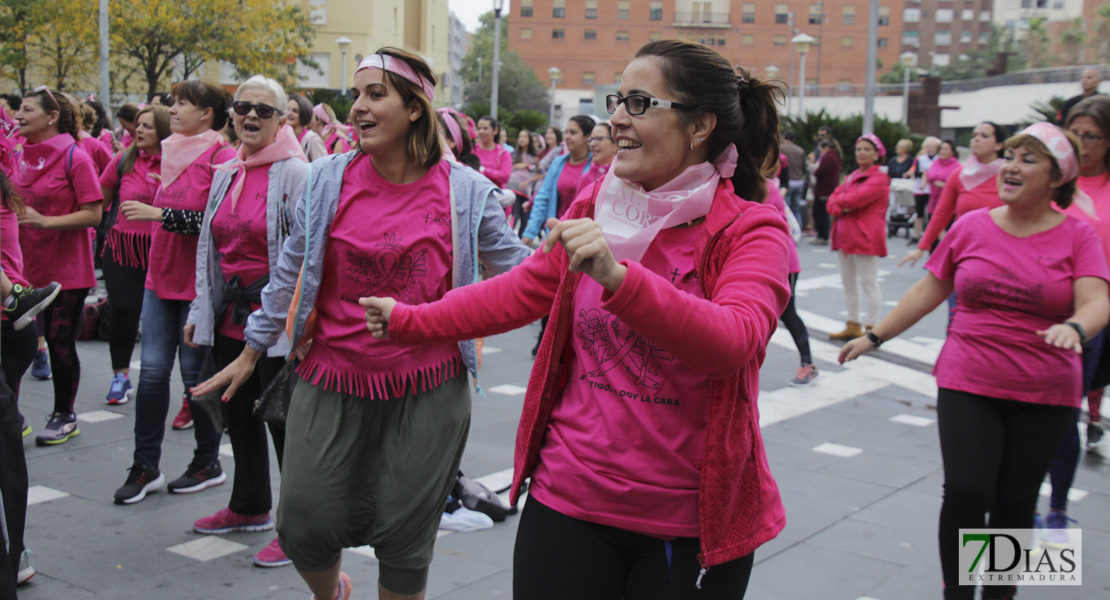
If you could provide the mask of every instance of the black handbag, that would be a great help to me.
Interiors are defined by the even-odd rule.
[[[259,398],[255,401],[254,412],[255,417],[268,423],[283,425],[286,421],[292,393],[297,381],[298,377],[295,371],[300,362],[298,358],[285,363],[263,391]]]

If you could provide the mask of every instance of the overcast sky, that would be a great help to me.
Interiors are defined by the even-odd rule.
[[[493,0],[449,0],[449,6],[451,11],[461,20],[468,31],[473,33],[478,28],[480,15],[493,10]],[[507,14],[509,10],[511,2],[510,0],[505,0],[502,11],[503,15]]]

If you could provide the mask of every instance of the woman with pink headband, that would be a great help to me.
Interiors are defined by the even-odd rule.
[[[352,149],[347,137],[347,126],[340,124],[332,108],[328,104],[320,103],[313,107],[312,113],[313,117],[309,127],[324,140],[324,144],[329,154],[340,154],[348,152]]]
[[[845,330],[828,335],[833,340],[851,340],[864,334],[860,319],[860,291],[866,302],[863,323],[868,331],[878,320],[882,305],[881,289],[878,284],[878,272],[879,258],[886,256],[886,208],[889,200],[890,179],[879,167],[885,155],[885,149],[880,139],[874,134],[864,134],[856,140],[855,155],[859,168],[845,178],[844,183],[837,187],[828,199],[826,211],[835,218],[830,233],[831,248],[838,255],[847,308],[847,320]]]
[[[867,336],[851,341],[839,352],[840,363],[850,361],[898,335],[931,312],[955,290],[958,302],[945,344],[934,368],[938,387],[938,425],[944,470],[944,495],[938,527],[945,599],[975,598],[976,585],[958,585],[964,575],[959,567],[959,529],[1031,529],[1040,485],[1069,427],[1075,428],[1074,412],[1082,395],[1081,344],[1106,326],[1110,309],[1107,263],[1095,228],[1056,210],[1053,205],[1066,209],[1074,199],[1079,168],[1077,140],[1050,123],[1034,124],[1008,140],[997,181],[1003,207],[975,209],[958,219],[926,264],[927,273]],[[982,598],[1012,598],[1017,588],[1009,585],[985,585]],[[1022,548],[1032,548],[1033,539],[1020,539]]]
[[[530,255],[510,229],[489,181],[464,165],[443,160],[443,147],[434,108],[435,76],[424,60],[403,50],[384,48],[362,60],[352,82],[359,95],[352,108],[360,139],[358,151],[320,158],[309,166],[310,189],[296,207],[289,237],[243,333],[245,346],[238,358],[194,392],[207,393],[229,384],[224,396],[232,398],[268,348],[286,340],[303,356],[286,423],[283,475],[277,518],[280,545],[318,599],[349,598],[352,580],[339,570],[342,548],[373,545],[379,562],[379,599],[423,599],[439,521],[457,474],[469,427],[470,399],[467,371],[476,376],[477,354],[473,342],[440,342],[411,347],[371,337],[359,297],[382,294],[417,303],[433,302],[452,289],[477,282],[479,261],[492,275],[506,271]]]
[[[759,367],[790,292],[787,283],[789,235],[777,209],[761,203],[767,193],[761,167],[778,157],[778,86],[751,77],[708,46],[675,39],[647,43],[624,71],[620,91],[606,97],[618,153],[603,180],[583,190],[562,219],[546,221],[551,230],[542,248],[511,273],[448,294],[442,301],[422,304],[385,298],[366,298],[368,327],[377,336],[408,343],[436,343],[511,330],[549,314],[550,321],[538,350],[518,432],[511,499],[517,503],[530,476],[529,498],[520,518],[514,555],[513,597],[531,600],[578,600],[743,598],[757,548],[776,536],[786,522],[778,490],[768,467],[758,424]]]

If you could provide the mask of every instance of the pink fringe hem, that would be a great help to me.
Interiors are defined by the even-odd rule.
[[[371,373],[340,370],[331,365],[323,364],[313,359],[306,359],[297,369],[297,373],[311,384],[330,390],[375,400],[384,400],[401,397],[409,393],[417,393],[424,392],[439,386],[446,380],[460,375],[461,359],[455,356],[439,364],[416,368],[406,373]]]

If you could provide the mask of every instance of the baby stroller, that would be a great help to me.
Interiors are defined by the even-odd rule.
[[[890,198],[886,218],[888,237],[895,237],[900,229],[906,229],[907,239],[911,236],[914,223],[917,218],[914,195],[914,188],[916,181],[912,179],[892,179],[890,186]]]

